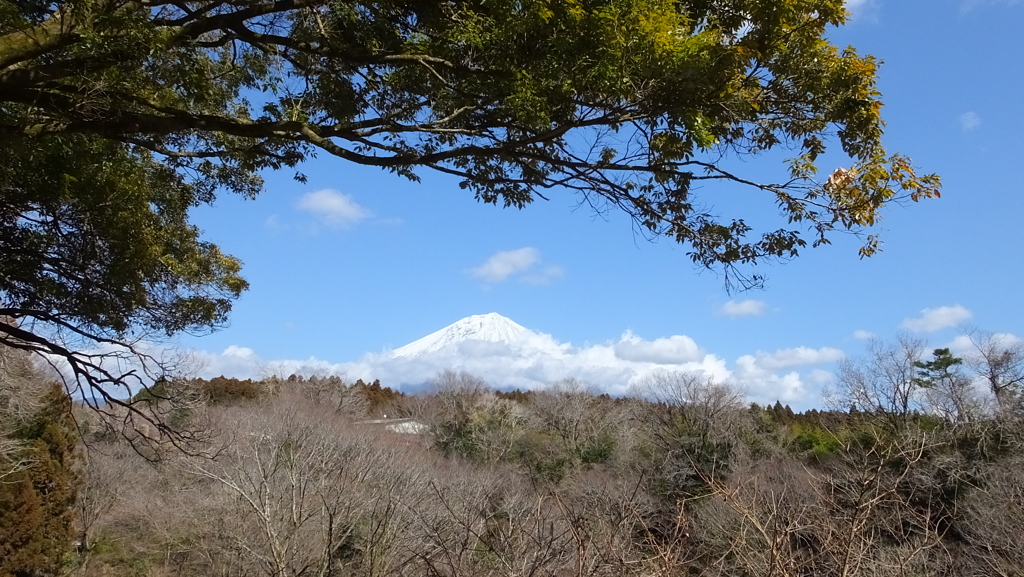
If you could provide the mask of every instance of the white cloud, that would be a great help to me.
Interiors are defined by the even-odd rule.
[[[263,360],[247,347],[231,346],[221,354],[197,353],[206,366],[198,375],[207,378],[223,375],[239,378],[257,378],[273,374],[338,374],[350,379],[379,380],[389,386],[412,390],[444,369],[464,370],[481,377],[496,387],[528,390],[541,389],[549,383],[571,376],[590,383],[596,390],[615,395],[625,395],[632,384],[658,371],[682,371],[702,373],[716,380],[730,383],[744,391],[750,401],[767,404],[780,400],[798,409],[821,405],[821,386],[832,377],[820,368],[809,369],[809,365],[832,362],[842,357],[842,352],[832,348],[797,347],[742,356],[733,363],[705,351],[689,336],[677,335],[647,340],[627,330],[618,340],[580,347],[558,341],[549,335],[529,332],[512,343],[468,340],[450,349],[410,358],[395,358],[387,351],[377,354],[367,354],[354,362],[334,363],[313,357],[302,360]]]
[[[519,249],[499,252],[490,257],[485,263],[471,271],[474,276],[491,283],[497,283],[505,281],[512,275],[525,272],[534,266],[540,259],[540,251],[531,247],[526,247]]]
[[[304,194],[300,199],[296,207],[300,210],[311,213],[319,221],[329,226],[336,227],[347,227],[355,224],[372,216],[370,212],[359,205],[349,196],[332,189],[324,189]]]
[[[905,319],[900,325],[904,328],[916,332],[933,332],[944,328],[956,326],[970,319],[973,315],[967,308],[958,305],[922,309],[919,317]]]
[[[816,349],[805,347],[798,347],[794,348],[781,349],[771,353],[759,352],[755,355],[750,357],[757,366],[767,370],[773,370],[796,367],[806,365],[834,362],[844,357],[844,353],[838,349],[827,347]]]
[[[565,273],[564,269],[559,266],[549,266],[536,273],[527,274],[523,276],[523,281],[529,284],[538,285],[542,285],[558,279],[564,277]]]
[[[256,355],[253,349],[246,347],[240,347],[235,345],[231,345],[223,351],[222,356],[244,359],[255,359]]]
[[[805,376],[796,370],[789,370],[782,374],[780,370],[815,364],[835,362],[845,355],[837,349],[826,347],[815,349],[807,347],[786,348],[771,353],[759,352],[754,355],[744,355],[737,359],[732,370],[730,381],[744,387],[750,400],[764,404],[771,404],[777,400],[787,404],[792,404],[798,410],[822,405],[822,387],[830,381],[832,374],[819,368],[813,369]]]
[[[834,374],[828,371],[821,369],[813,369],[807,377],[807,381],[819,387],[823,387],[831,384],[834,380]]]
[[[660,338],[653,341],[646,341],[637,336],[630,331],[626,331],[613,347],[616,357],[626,361],[659,363],[660,364],[677,364],[698,361],[702,356],[701,350],[693,339],[687,336],[677,335],[666,338]]]
[[[961,355],[973,353],[977,351],[969,336],[965,335],[959,335],[952,340],[947,346],[954,355]]]
[[[743,386],[750,400],[763,404],[771,404],[777,400],[787,404],[793,404],[799,406],[808,404],[815,396],[805,386],[799,372],[793,371],[783,374],[774,373],[758,365],[754,356],[745,355],[736,360],[730,381]]]
[[[492,284],[500,283],[508,280],[514,276],[529,284],[538,285],[546,284],[564,276],[565,272],[562,267],[552,265],[539,270],[535,268],[541,261],[541,252],[537,249],[530,246],[514,250],[497,252],[481,265],[471,270],[470,275]]]
[[[736,301],[730,300],[724,304],[719,308],[719,312],[724,315],[733,317],[742,316],[757,316],[763,314],[766,309],[766,303],[758,300],[752,300]]]
[[[958,118],[962,129],[965,132],[969,132],[975,130],[981,126],[981,117],[975,112],[969,111],[964,113]]]
[[[343,364],[329,362],[312,357],[304,360],[264,360],[250,348],[232,345],[219,354],[202,351],[192,351],[195,364],[199,367],[192,376],[209,379],[220,376],[244,379],[251,378],[259,379],[274,375],[286,377],[291,374],[314,375],[325,375],[330,374],[345,375],[346,371]]]
[[[872,332],[865,330],[856,330],[853,334],[853,338],[860,340],[868,340],[874,338],[876,335]]]
[[[978,353],[978,348],[969,335],[959,335],[946,345],[954,355],[963,356],[973,355]],[[1008,348],[1018,345],[1022,342],[1021,338],[1011,333],[996,333],[991,335],[991,339],[996,346],[1002,348]]]

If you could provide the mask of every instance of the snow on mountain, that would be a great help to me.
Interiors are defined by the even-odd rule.
[[[611,393],[624,394],[631,382],[652,372],[665,369],[699,371],[724,377],[729,375],[722,360],[703,352],[691,338],[682,335],[647,341],[627,331],[616,341],[577,348],[571,344],[559,342],[550,335],[530,330],[497,313],[466,317],[438,331],[379,357],[366,357],[363,362],[350,367],[351,374],[369,374],[401,385],[424,383],[444,369],[464,370],[499,388],[539,389],[566,377],[575,377]]]
[[[462,346],[476,342],[481,344],[492,343],[500,345],[513,346],[528,340],[537,340],[542,336],[497,313],[482,314],[464,318],[438,331],[393,351],[390,357],[394,359],[410,358],[449,352],[455,355]]]

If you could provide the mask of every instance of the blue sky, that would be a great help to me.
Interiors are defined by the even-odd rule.
[[[180,340],[206,360],[204,375],[258,376],[261,371],[307,367],[371,379],[376,357],[470,315],[497,312],[580,352],[632,338],[650,344],[688,337],[700,348],[702,361],[747,388],[755,401],[781,398],[799,408],[820,404],[820,390],[839,355],[858,356],[868,333],[887,339],[904,329],[938,347],[951,343],[964,323],[994,332],[1024,335],[1024,316],[1018,303],[1022,277],[1018,230],[1024,211],[1024,185],[1019,171],[1024,118],[1021,102],[1024,46],[1024,2],[1012,0],[851,1],[852,23],[830,34],[835,42],[880,57],[887,148],[909,155],[919,169],[943,176],[943,198],[905,207],[890,206],[876,230],[884,241],[883,252],[865,261],[857,257],[858,239],[839,236],[832,245],[808,251],[790,263],[757,267],[769,279],[764,290],[727,295],[721,276],[692,266],[683,246],[643,238],[623,214],[596,214],[566,190],[519,211],[480,204],[447,177],[425,173],[418,185],[375,169],[354,166],[325,154],[301,167],[309,182],[293,182],[290,173],[267,174],[267,193],[252,202],[225,195],[212,206],[195,210],[194,220],[206,237],[243,261],[251,288],[235,305],[230,326],[211,335]],[[722,191],[722,206],[744,209],[749,193]],[[748,218],[775,218],[774,208],[748,207]],[[752,162],[751,170],[771,172],[782,168],[768,160]]]

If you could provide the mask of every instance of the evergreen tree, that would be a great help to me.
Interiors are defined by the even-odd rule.
[[[26,468],[13,474],[0,484],[0,577],[34,577],[58,575],[72,547],[73,533],[73,506],[79,481],[75,472],[77,436],[72,417],[69,396],[54,383],[43,398],[40,409],[17,428],[14,437],[23,443],[22,454],[29,464]]]
[[[929,361],[917,361],[913,364],[916,368],[921,369],[922,376],[914,379],[914,383],[923,388],[933,388],[941,381],[945,379],[950,379],[954,377],[956,372],[957,367],[963,364],[963,359],[953,356],[949,348],[933,349],[933,360]]]

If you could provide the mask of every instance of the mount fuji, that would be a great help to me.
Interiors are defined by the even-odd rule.
[[[565,345],[559,345],[546,335],[534,332],[497,313],[482,314],[464,318],[440,330],[392,351],[390,355],[392,359],[411,359],[427,356],[458,356],[465,353],[488,356],[495,354],[526,353],[530,350],[534,353],[541,352],[549,354],[563,350]]]
[[[568,343],[561,343],[550,335],[530,330],[497,313],[466,317],[442,329],[397,349],[387,352],[373,361],[377,373],[399,383],[423,383],[443,369],[463,370],[480,377],[497,387],[534,389],[570,376],[600,386],[603,390],[624,392],[629,382],[652,371],[665,368],[721,373],[725,370],[720,360],[703,352],[691,338],[682,336],[646,341],[627,331],[619,340],[577,348]]]
[[[373,373],[392,382],[414,387],[431,379],[442,369],[462,370],[479,377],[498,388],[537,389],[567,377],[577,378],[609,393],[624,394],[630,382],[660,369],[691,370],[720,374],[726,370],[720,359],[704,353],[690,337],[680,336],[646,341],[627,331],[618,340],[599,344],[587,344],[579,348],[558,341],[550,335],[528,329],[497,313],[468,316],[420,339],[371,359]]]

